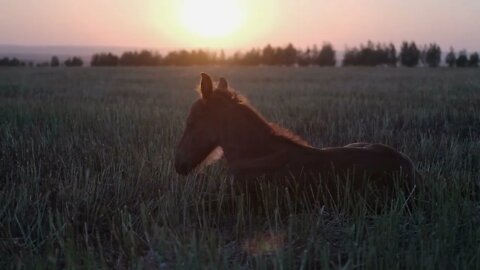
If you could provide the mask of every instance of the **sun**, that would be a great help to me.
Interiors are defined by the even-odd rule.
[[[181,20],[186,28],[191,32],[196,35],[209,38],[220,37],[224,37],[233,34],[239,29],[243,22],[244,18],[243,10],[239,4],[239,0],[184,0],[182,8]]]

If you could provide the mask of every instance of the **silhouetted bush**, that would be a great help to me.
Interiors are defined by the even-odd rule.
[[[73,58],[68,58],[68,59],[64,61],[64,65],[68,67],[79,67],[83,66],[83,60],[79,57],[71,57]]]
[[[472,67],[478,67],[479,65],[479,60],[480,62],[479,55],[477,52],[475,52],[471,54],[469,60],[469,66]]]
[[[441,48],[435,43],[431,43],[430,45],[426,46],[422,53],[422,59],[424,63],[430,67],[438,67],[441,61]]]
[[[91,66],[117,66],[119,61],[119,57],[111,53],[100,53],[98,54],[94,54],[92,57],[91,62]]]
[[[420,52],[416,45],[413,41],[409,43],[405,41],[405,42],[402,43],[400,54],[400,60],[402,65],[408,67],[414,67],[418,65],[420,58]]]
[[[454,67],[456,64],[456,55],[454,50],[452,49],[454,48],[450,48],[450,50],[448,54],[446,56],[445,61],[449,67]]]

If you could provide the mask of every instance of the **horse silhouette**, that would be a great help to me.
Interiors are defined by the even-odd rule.
[[[182,175],[186,175],[202,164],[210,164],[224,155],[228,165],[229,173],[234,176],[234,180],[241,182],[247,181],[254,182],[256,178],[261,177],[275,181],[286,178],[302,183],[327,186],[332,190],[342,181],[349,181],[354,190],[361,190],[370,185],[381,192],[390,194],[396,186],[410,193],[416,188],[416,172],[411,159],[407,156],[386,145],[374,143],[354,143],[341,147],[317,148],[311,146],[297,135],[275,124],[270,123],[251,107],[243,96],[230,88],[225,78],[220,78],[217,87],[214,89],[212,80],[209,75],[201,73],[200,97],[192,106],[186,122],[186,128],[176,149],[175,164],[176,171]]]

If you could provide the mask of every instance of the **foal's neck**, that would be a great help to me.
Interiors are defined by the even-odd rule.
[[[283,147],[282,143],[278,139],[272,130],[272,127],[258,114],[249,108],[247,107],[234,108],[236,111],[228,115],[228,120],[225,121],[221,138],[221,146],[228,162],[234,162],[237,160],[248,158],[253,158],[267,155]]]

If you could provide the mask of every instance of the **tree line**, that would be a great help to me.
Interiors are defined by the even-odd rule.
[[[325,43],[319,48],[315,45],[302,50],[294,47],[292,43],[283,47],[279,46],[275,47],[269,44],[262,48],[254,48],[244,52],[236,52],[227,58],[223,50],[219,52],[203,50],[182,50],[172,51],[163,56],[161,54],[145,50],[141,51],[125,52],[120,56],[110,53],[100,53],[92,56],[91,66],[177,66],[210,65],[256,66],[260,65],[271,66],[337,66],[337,53],[331,43]],[[414,42],[402,42],[399,52],[393,43],[386,44],[369,41],[365,44],[362,44],[358,47],[346,48],[341,65],[346,66],[389,66],[394,67],[398,66],[413,67],[421,65],[431,67],[437,67],[441,64],[442,51],[439,45],[435,43],[419,46]],[[470,54],[463,50],[456,54],[452,47],[445,58],[445,63],[450,67],[479,67],[479,54],[475,52]]]
[[[305,50],[296,49],[291,43],[284,47],[275,47],[268,45],[261,49],[254,48],[244,52],[239,51],[228,57],[223,50],[218,52],[199,49],[200,50],[180,50],[172,51],[163,56],[161,54],[145,50],[139,52],[135,51],[128,51],[119,56],[109,52],[99,53],[92,56],[91,65],[94,66],[181,66],[204,65],[221,65],[244,66],[256,66],[260,65],[273,66],[291,66],[296,65],[305,66],[309,65],[328,66],[334,66],[336,63],[336,53],[331,44],[325,43],[320,49],[314,46]]]
[[[125,52],[119,56],[111,53],[100,53],[92,56],[91,66],[177,66],[210,65],[259,66],[259,65],[272,66],[337,66],[337,53],[331,43],[325,43],[319,48],[315,45],[302,50],[294,47],[292,43],[283,47],[279,46],[275,47],[269,44],[262,48],[254,48],[244,52],[239,51],[228,57],[225,54],[223,50],[219,52],[204,50],[182,50],[172,51],[163,56],[158,53],[146,50]],[[386,44],[369,41],[365,44],[362,44],[358,47],[346,48],[341,65],[346,66],[389,66],[394,67],[398,66],[413,67],[421,65],[431,67],[439,67],[442,61],[442,51],[439,45],[435,43],[419,46],[414,42],[402,42],[399,52],[393,43]],[[470,54],[463,50],[456,54],[452,47],[445,58],[445,63],[450,67],[479,67],[479,54],[475,52]]]
[[[244,52],[239,51],[227,57],[223,50],[218,52],[206,50],[177,50],[169,52],[164,56],[154,51],[145,50],[137,51],[127,51],[119,55],[109,52],[96,53],[91,57],[90,66],[178,66],[211,65],[254,66],[264,65],[269,66],[337,66],[337,52],[331,43],[324,43],[320,48],[315,45],[304,49],[299,49],[290,44],[283,46],[273,46],[269,44],[262,48],[254,48]],[[393,43],[376,43],[370,41],[357,47],[346,48],[342,60],[339,64],[343,66],[387,66],[394,67],[399,66],[412,67],[419,66],[438,67],[442,62],[442,51],[439,45],[434,43],[419,46],[414,42],[403,42],[398,51]],[[445,56],[444,62],[450,67],[479,67],[479,54],[475,52],[468,54],[466,50],[462,50],[457,53],[454,49],[450,47],[450,51]],[[37,63],[37,66],[47,66],[56,67],[60,66],[75,67],[83,66],[85,62],[79,57],[71,57],[62,62],[54,55],[49,63]],[[2,58],[0,62],[0,66],[33,66],[32,62],[26,63],[14,58]]]
[[[62,64],[57,56],[53,56],[49,62],[41,62],[35,63],[32,61],[22,61],[15,57],[12,58],[4,57],[0,59],[0,67],[26,67],[24,66],[32,67],[36,66],[37,67],[44,67],[48,66],[53,67],[58,67],[62,65]],[[77,56],[68,58],[64,62],[63,60],[63,65],[69,67],[80,67],[84,65],[83,59]]]

